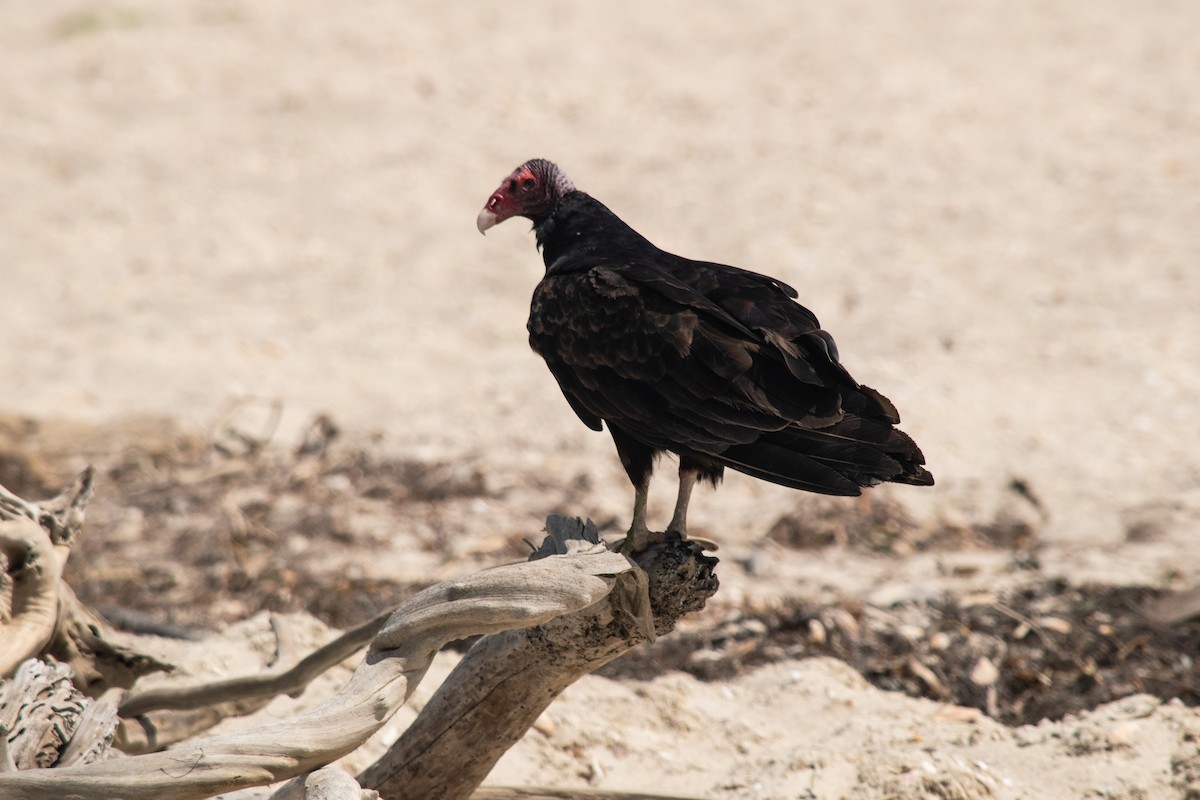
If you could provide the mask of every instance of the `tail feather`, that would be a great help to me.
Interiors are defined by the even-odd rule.
[[[925,457],[910,437],[886,422],[848,414],[835,425],[820,429],[807,429],[796,426],[765,434],[755,442],[730,448],[718,458],[731,468],[774,483],[821,493],[841,495],[858,495],[861,488],[884,482],[894,482],[915,485],[934,485],[933,477],[923,466]]]
[[[726,466],[757,478],[788,487],[817,493],[837,495],[857,495],[861,493],[860,484],[848,478],[836,469],[804,454],[766,441],[761,440],[753,443],[732,447],[715,459]]]

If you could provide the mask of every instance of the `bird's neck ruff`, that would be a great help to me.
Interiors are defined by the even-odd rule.
[[[577,190],[568,193],[559,199],[549,215],[535,222],[534,229],[538,247],[542,252],[548,274],[580,271],[612,259],[614,255],[646,248],[657,249],[605,206],[586,193]]]

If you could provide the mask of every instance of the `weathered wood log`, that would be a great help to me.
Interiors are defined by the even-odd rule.
[[[348,631],[297,661],[284,655],[277,659],[277,666],[269,671],[195,685],[169,685],[128,691],[119,708],[122,717],[134,717],[156,710],[189,710],[208,707],[220,703],[251,701],[264,704],[280,694],[298,696],[311,681],[371,642],[394,612],[388,611]]]
[[[685,797],[650,794],[584,789],[564,789],[509,787],[483,787],[471,795],[471,800],[693,800]]]
[[[717,560],[703,555],[698,545],[682,540],[652,546],[638,557],[643,570],[619,575],[616,588],[599,603],[536,626],[488,636],[476,643],[396,744],[358,777],[361,784],[392,800],[438,798],[453,800],[469,798],[495,764],[564,689],[579,678],[654,636],[670,632],[681,615],[701,608],[719,586],[713,570]],[[583,551],[588,547],[603,549],[592,528],[576,520],[552,516],[546,529],[564,550]]]
[[[61,578],[62,570],[83,526],[85,507],[92,496],[94,471],[89,467],[56,497],[38,502],[24,500],[0,485],[0,677],[12,674],[25,659],[46,655],[69,665],[74,674],[75,686],[89,696],[98,697],[110,688],[128,688],[139,676],[171,667],[122,643],[110,626],[78,600]]]
[[[0,519],[26,518],[36,523],[47,531],[55,547],[64,546],[68,548],[73,545],[84,522],[84,511],[93,494],[94,469],[89,466],[82,472],[59,495],[44,501],[34,502],[18,497],[0,484]]]
[[[303,779],[291,782],[270,796],[270,800],[375,800],[380,796],[375,791],[363,789],[351,775],[336,767],[325,767],[310,774]]]
[[[449,641],[542,623],[596,604],[610,592],[619,577],[635,569],[626,558],[601,548],[501,567],[430,587],[402,604],[385,625],[346,687],[338,695],[310,712],[252,729],[198,740],[164,752],[53,770],[42,769],[0,773],[0,796],[10,800],[48,800],[56,798],[147,800],[164,797],[194,800],[237,789],[267,784],[310,772],[350,752],[386,723],[422,678],[437,651]]]
[[[482,787],[471,795],[471,800],[700,800],[700,798],[618,791],[587,789],[559,789],[540,787]],[[315,784],[314,777],[322,776],[321,783],[336,781],[338,790],[347,792],[346,800],[378,800],[378,792],[359,788],[361,796],[350,794],[358,784],[345,773],[341,773],[350,780],[348,784],[340,777],[325,777],[327,773],[335,772],[339,768],[331,766],[310,774],[300,789],[289,788],[286,794],[279,792],[271,794],[261,789],[250,789],[230,794],[220,795],[212,800],[315,800],[308,787]]]
[[[48,535],[36,522],[24,517],[0,520],[0,568],[7,577],[2,588],[6,590],[6,619],[0,619],[0,677],[12,674],[22,662],[40,653],[53,638],[58,620],[58,600],[62,564]]]
[[[115,710],[116,698],[109,696],[98,702],[86,697],[71,683],[71,671],[66,665],[30,659],[23,663],[13,678],[0,687],[0,771],[56,767],[101,760],[107,756],[117,722]]]
[[[117,708],[123,690],[111,689],[96,700],[89,700],[84,712],[70,739],[68,746],[62,753],[56,766],[60,767],[91,763],[112,756],[111,747],[119,720]]]
[[[118,730],[118,743],[122,753],[133,755],[159,750],[194,737],[230,717],[244,716],[254,713],[283,693],[297,698],[314,679],[368,645],[391,614],[390,609],[346,632],[303,657],[298,651],[289,626],[280,616],[271,616],[271,623],[278,639],[275,664],[265,671],[199,684],[169,684],[140,689],[136,686],[125,695],[119,708],[123,719]],[[203,648],[206,644],[199,642],[196,647]]]
[[[0,677],[12,674],[22,662],[39,654],[53,638],[59,618],[58,590],[63,567],[83,522],[83,510],[92,494],[93,471],[89,468],[59,495],[42,503],[29,502],[0,485]]]
[[[116,632],[104,619],[78,599],[68,584],[59,581],[59,619],[52,638],[43,653],[70,666],[75,675],[74,682],[79,689],[89,696],[96,697],[111,689],[126,689],[132,686],[138,678],[154,672],[174,670],[174,666],[138,649],[137,638]]]

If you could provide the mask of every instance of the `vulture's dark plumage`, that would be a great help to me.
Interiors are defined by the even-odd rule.
[[[607,426],[636,492],[634,516],[625,548],[636,551],[647,544],[646,498],[655,455],[668,450],[680,457],[679,499],[669,529],[685,536],[687,506],[696,478],[719,482],[726,467],[781,485],[823,494],[858,495],[862,488],[884,482],[933,485],[921,451],[910,437],[895,427],[900,417],[887,397],[855,381],[839,361],[836,345],[811,312],[796,302],[797,291],[776,279],[730,266],[688,259],[660,250],[591,196],[578,190],[554,163],[536,158],[518,167],[491,196],[476,222],[481,232],[515,215],[531,219],[547,270],[534,292],[528,328],[531,347],[543,357],[576,415],[596,432]]]

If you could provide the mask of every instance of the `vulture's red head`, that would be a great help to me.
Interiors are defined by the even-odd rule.
[[[523,164],[507,177],[490,197],[477,218],[477,228],[484,234],[489,228],[514,216],[523,216],[537,223],[546,218],[562,196],[576,189],[558,166],[548,160],[539,158],[530,160]]]

